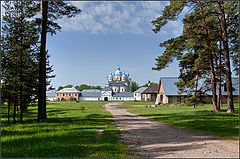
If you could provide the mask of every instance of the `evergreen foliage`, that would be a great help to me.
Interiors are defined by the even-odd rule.
[[[225,81],[227,86],[228,102],[229,107],[228,112],[234,112],[232,92],[231,74],[230,70],[229,53],[236,69],[239,67],[238,60],[239,60],[237,51],[238,49],[239,43],[237,43],[237,37],[239,36],[237,19],[239,19],[239,11],[237,9],[240,3],[236,1],[232,2],[224,2],[220,0],[219,1],[203,2],[193,1],[175,2],[170,2],[170,5],[165,7],[161,16],[152,21],[152,24],[156,27],[152,30],[157,34],[168,21],[177,19],[179,15],[186,6],[190,10],[184,15],[183,22],[184,26],[182,35],[175,38],[172,38],[160,44],[160,47],[165,47],[164,53],[156,58],[156,67],[151,68],[154,70],[161,70],[167,67],[175,59],[179,60],[180,73],[179,77],[180,81],[176,83],[179,89],[183,92],[194,92],[194,99],[191,101],[198,101],[197,98],[201,90],[197,90],[198,79],[211,79],[211,89],[213,97],[213,111],[220,111],[221,99],[221,94],[220,87],[221,89],[222,76],[225,75]],[[229,41],[231,45],[227,45]],[[218,98],[216,93],[218,91]],[[218,90],[216,88],[218,85]]]
[[[135,92],[139,87],[139,85],[134,81],[132,81],[130,85],[130,90],[131,92]]]

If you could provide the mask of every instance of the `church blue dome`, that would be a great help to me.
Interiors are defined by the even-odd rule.
[[[124,73],[127,75],[125,76],[129,78],[130,76],[128,72]]]
[[[111,72],[109,76],[110,77],[114,77],[114,74]]]
[[[122,71],[121,73],[120,68],[118,65],[116,72],[115,70],[115,75],[122,75]]]

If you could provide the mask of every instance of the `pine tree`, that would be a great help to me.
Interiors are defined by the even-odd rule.
[[[6,1],[4,4],[5,14],[3,17],[3,28],[2,34],[2,56],[3,76],[3,80],[6,85],[4,93],[8,94],[9,111],[10,109],[10,104],[14,103],[14,113],[13,119],[16,123],[15,117],[16,111],[16,106],[19,99],[20,111],[20,123],[23,123],[23,111],[26,110],[28,105],[32,100],[33,93],[36,88],[37,82],[37,77],[36,73],[38,68],[37,57],[36,52],[37,48],[35,44],[38,39],[38,33],[36,27],[35,21],[29,19],[36,15],[36,13],[30,6],[35,3],[31,1]]]
[[[61,27],[55,22],[57,19],[61,19],[63,16],[67,16],[69,18],[74,16],[79,13],[80,13],[80,9],[74,6],[69,4],[62,1],[40,1],[42,2],[38,5],[41,6],[41,19],[37,19],[38,22],[41,30],[41,41],[39,57],[39,83],[38,104],[38,121],[41,122],[45,122],[43,121],[47,118],[46,111],[46,85],[47,87],[46,78],[47,78],[46,73],[46,40],[47,32],[51,33],[51,35],[57,34],[56,33],[56,31],[60,31]]]
[[[177,83],[180,88],[185,89],[196,86],[197,82],[192,80],[196,77],[211,74],[211,89],[213,97],[213,110],[216,111],[220,110],[221,100],[221,77],[223,74],[222,68],[223,63],[225,67],[226,82],[228,86],[228,112],[232,112],[234,111],[232,103],[231,76],[229,61],[229,52],[228,39],[231,39],[232,44],[230,48],[233,59],[235,63],[239,60],[236,57],[236,46],[240,46],[236,42],[238,34],[234,33],[237,29],[236,20],[239,13],[236,8],[238,2],[224,2],[220,0],[221,1],[203,2],[193,1],[175,2],[171,2],[170,5],[165,7],[162,15],[152,22],[155,27],[153,30],[155,33],[159,32],[166,23],[171,20],[176,20],[186,5],[190,8],[183,21],[184,25],[184,31],[181,36],[168,40],[159,45],[166,48],[164,53],[156,59],[156,67],[152,68],[155,70],[161,70],[168,66],[168,64],[172,62],[174,58],[181,61],[180,64],[180,79],[183,79]],[[190,61],[192,56],[190,56],[196,54],[197,59]],[[218,98],[216,95],[216,85],[218,85]],[[224,63],[222,61],[222,49],[224,53]],[[226,36],[229,31],[230,36]],[[209,66],[209,69],[208,69],[204,66]],[[227,18],[223,17],[227,14]]]

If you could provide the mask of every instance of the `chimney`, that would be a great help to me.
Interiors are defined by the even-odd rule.
[[[150,79],[148,82],[148,88],[150,85]]]

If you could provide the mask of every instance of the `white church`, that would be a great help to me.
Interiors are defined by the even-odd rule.
[[[93,89],[85,90],[81,91],[79,95],[79,100],[82,101],[88,101],[86,100],[96,101],[100,100],[104,101],[121,100],[128,101],[132,101],[136,99],[134,96],[134,93],[130,92],[131,77],[130,76],[128,72],[122,72],[119,66],[118,66],[116,71],[114,73],[112,72],[109,74],[108,79],[105,86],[102,90]]]

